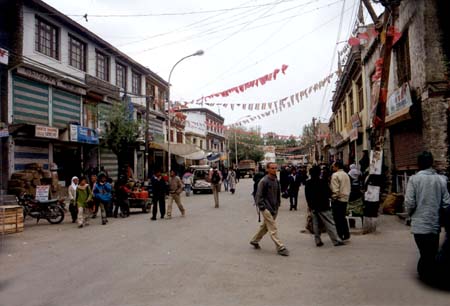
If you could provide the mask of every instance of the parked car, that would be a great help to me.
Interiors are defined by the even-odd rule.
[[[194,194],[202,192],[207,192],[212,193],[212,189],[211,184],[208,179],[209,172],[211,169],[211,167],[207,165],[203,165],[205,166],[193,166],[191,167],[193,175],[193,179],[192,190]]]

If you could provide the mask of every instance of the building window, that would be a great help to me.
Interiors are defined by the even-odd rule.
[[[141,94],[141,75],[137,73],[133,72],[132,73],[132,93],[137,95]]]
[[[96,76],[100,79],[105,81],[109,81],[109,58],[104,54],[98,51],[96,51]]]
[[[411,78],[410,57],[408,32],[409,31],[405,30],[401,39],[396,43],[395,48],[396,58],[397,62],[397,66],[398,86],[400,86],[409,81]]]
[[[116,63],[116,86],[125,90],[126,90],[127,79],[126,66],[122,65],[123,64]]]
[[[86,101],[84,101],[83,110],[83,125],[86,127],[94,129],[98,127],[98,114],[97,105],[95,104],[86,103]]]
[[[359,107],[358,112],[361,112],[364,108],[364,96],[363,90],[362,81],[363,80],[359,79],[357,84],[358,90],[358,103]]]
[[[195,146],[197,143],[197,139],[196,138],[192,138],[192,142]]]
[[[35,17],[35,50],[41,53],[51,57],[59,60],[59,29],[49,23],[38,17]]]
[[[170,130],[170,141],[171,143],[174,142],[174,134],[173,130]]]
[[[183,136],[182,132],[177,132],[176,136],[177,138],[177,143],[183,143]]]
[[[203,149],[203,140],[200,140],[200,148]]]
[[[69,36],[69,65],[83,71],[86,71],[86,45],[85,43],[70,35]]]

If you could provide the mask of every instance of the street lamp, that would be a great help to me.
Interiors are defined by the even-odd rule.
[[[170,82],[172,74],[176,66],[182,61],[190,57],[196,56],[200,56],[204,54],[204,50],[199,50],[194,53],[186,56],[177,61],[173,66],[170,71],[168,81],[168,93],[166,99],[167,99],[168,115],[168,172],[170,172],[171,168],[171,154],[170,145],[171,139],[170,128],[171,130],[170,113],[171,106],[170,97],[170,86],[171,86]]]

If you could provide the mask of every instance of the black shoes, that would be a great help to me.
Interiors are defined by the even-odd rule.
[[[260,249],[260,246],[258,242],[254,241],[250,241],[250,244],[256,249]]]
[[[318,247],[322,247],[324,245],[322,241],[318,241],[320,242],[316,242],[316,246]]]
[[[285,256],[289,256],[289,252],[287,248],[285,247],[283,247],[277,251],[278,255]]]

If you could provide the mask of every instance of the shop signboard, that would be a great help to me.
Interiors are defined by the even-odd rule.
[[[38,201],[47,201],[49,197],[50,187],[50,185],[38,185],[37,187],[36,185],[36,190],[35,199]]]
[[[350,141],[354,141],[358,139],[358,128],[356,127],[352,129],[351,129],[349,133],[349,137]]]
[[[50,127],[46,126],[36,125],[35,128],[35,136],[38,137],[54,139],[58,139],[59,135],[59,129],[54,127]]]
[[[74,142],[86,143],[91,144],[99,144],[99,140],[97,131],[93,129],[76,125],[70,125],[70,140]]]
[[[412,101],[411,96],[409,85],[408,83],[404,83],[401,87],[397,89],[389,96],[387,104],[387,115],[391,116],[400,111],[411,106],[412,105]]]
[[[356,128],[361,127],[361,122],[359,116],[359,114],[353,114],[351,117],[352,128]]]
[[[9,59],[9,52],[6,50],[2,48],[0,48],[0,64],[8,65]]]
[[[9,132],[8,128],[2,128],[4,129],[0,129],[0,138],[9,137]]]

